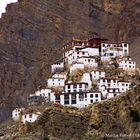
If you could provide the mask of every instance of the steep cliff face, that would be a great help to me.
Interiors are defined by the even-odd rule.
[[[7,112],[3,113],[3,108],[11,108],[25,104],[25,99],[27,95],[33,93],[39,85],[43,85],[42,86],[46,85],[46,79],[50,72],[50,64],[51,64],[62,56],[62,44],[69,40],[75,36],[79,36],[84,38],[93,36],[97,36],[110,39],[115,41],[120,40],[127,41],[133,44],[137,44],[132,48],[132,54],[137,61],[139,57],[139,37],[139,8],[140,4],[139,0],[79,0],[52,0],[32,0],[19,0],[18,3],[11,4],[7,6],[6,10],[7,12],[3,14],[0,20],[0,89],[0,113],[1,115],[0,120],[6,119]]]

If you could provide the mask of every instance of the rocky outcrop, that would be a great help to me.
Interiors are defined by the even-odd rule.
[[[134,140],[140,139],[140,93],[140,85],[138,85],[128,92],[128,93],[121,96],[118,96],[112,99],[105,100],[99,103],[95,103],[88,107],[83,109],[79,109],[74,107],[65,107],[58,104],[52,104],[47,106],[42,109],[42,114],[34,124],[29,124],[21,125],[17,123],[9,122],[4,125],[0,126],[0,138],[12,140],[26,139],[35,140],[58,140],[62,139],[69,140],[103,140],[107,139],[120,140],[125,140],[129,139]]]
[[[55,140],[60,139],[75,140],[89,140],[98,139],[96,140],[107,139],[114,139],[118,140],[125,139],[131,139],[133,140],[138,138],[139,137],[140,129],[140,102],[139,104],[140,97],[139,92],[140,94],[140,84],[128,93],[121,96],[116,97],[113,99],[103,101],[100,103],[96,103],[85,109],[79,109],[67,107],[63,107],[58,105],[54,105],[49,108],[47,108],[39,119],[38,122],[38,126],[39,126],[44,129],[43,130],[44,138],[49,139]]]
[[[54,0],[52,3],[52,0],[19,0],[18,2],[13,4],[9,4],[6,9],[6,13],[3,14],[0,20],[0,89],[0,114],[2,114],[1,120],[5,119],[8,115],[7,116],[7,111],[3,116],[3,108],[5,107],[9,109],[26,104],[25,100],[28,94],[34,93],[34,92],[38,86],[46,86],[46,80],[50,72],[50,65],[56,60],[62,57],[62,44],[71,39],[72,37],[77,36],[84,38],[96,36],[116,41],[122,40],[132,42],[132,44],[136,44],[132,49],[132,54],[137,61],[139,58],[139,39],[138,41],[139,33],[139,8],[140,4],[139,0],[116,0],[118,1],[110,0],[69,0]]]

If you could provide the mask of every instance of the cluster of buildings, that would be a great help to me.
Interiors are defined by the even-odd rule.
[[[111,43],[106,39],[94,38],[86,40],[74,39],[68,43],[64,45],[63,50],[63,60],[55,63],[51,67],[51,71],[52,75],[47,81],[47,89],[41,89],[35,92],[35,94],[29,96],[27,100],[28,105],[31,106],[45,104],[46,102],[50,102],[60,104],[66,106],[74,106],[79,108],[83,108],[88,106],[96,102],[100,102],[102,100],[114,97],[122,94],[126,92],[130,89],[131,81],[123,79],[121,79],[117,76],[107,77],[106,75],[106,71],[101,68],[102,66],[106,67],[110,67],[114,62],[117,63],[117,68],[121,69],[125,74],[130,75],[135,75],[136,67],[136,62],[131,59],[129,55],[129,47],[128,43],[124,42]],[[37,118],[41,112],[37,112],[31,113],[25,112],[23,108],[17,109],[13,110],[12,118],[16,121],[20,118],[23,123],[28,122],[34,122]],[[82,74],[79,81],[74,81],[69,78],[73,76],[81,69]]]

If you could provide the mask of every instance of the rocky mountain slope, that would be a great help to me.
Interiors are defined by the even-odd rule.
[[[122,40],[131,43],[131,52],[135,60],[138,61],[140,49],[139,48],[140,10],[140,0],[69,0],[71,1],[65,0],[19,0],[17,3],[11,4],[7,6],[6,10],[7,12],[3,14],[0,20],[0,98],[0,121],[5,119],[9,114],[10,110],[16,106],[20,106],[26,104],[25,101],[27,95],[33,93],[39,85],[45,86],[47,78],[50,72],[49,67],[55,60],[61,58],[62,50],[62,45],[73,37],[78,36],[83,37],[83,38],[96,36],[100,37],[107,38],[114,41],[118,41]]]
[[[41,115],[36,123],[31,125],[29,124],[24,125],[15,124],[14,126],[12,122],[7,125],[2,125],[5,127],[0,127],[0,138],[11,140],[27,139],[34,140],[72,140],[111,140],[126,140],[130,139],[132,140],[136,140],[140,139],[140,84],[134,88],[125,95],[114,97],[116,98],[106,100],[99,103],[95,103],[85,109],[80,109],[73,107],[64,107],[60,105],[51,105],[46,108]]]

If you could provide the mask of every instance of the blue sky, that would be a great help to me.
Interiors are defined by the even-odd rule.
[[[0,0],[0,16],[1,18],[1,13],[5,12],[5,9],[6,5],[13,2],[17,2],[17,0]]]

